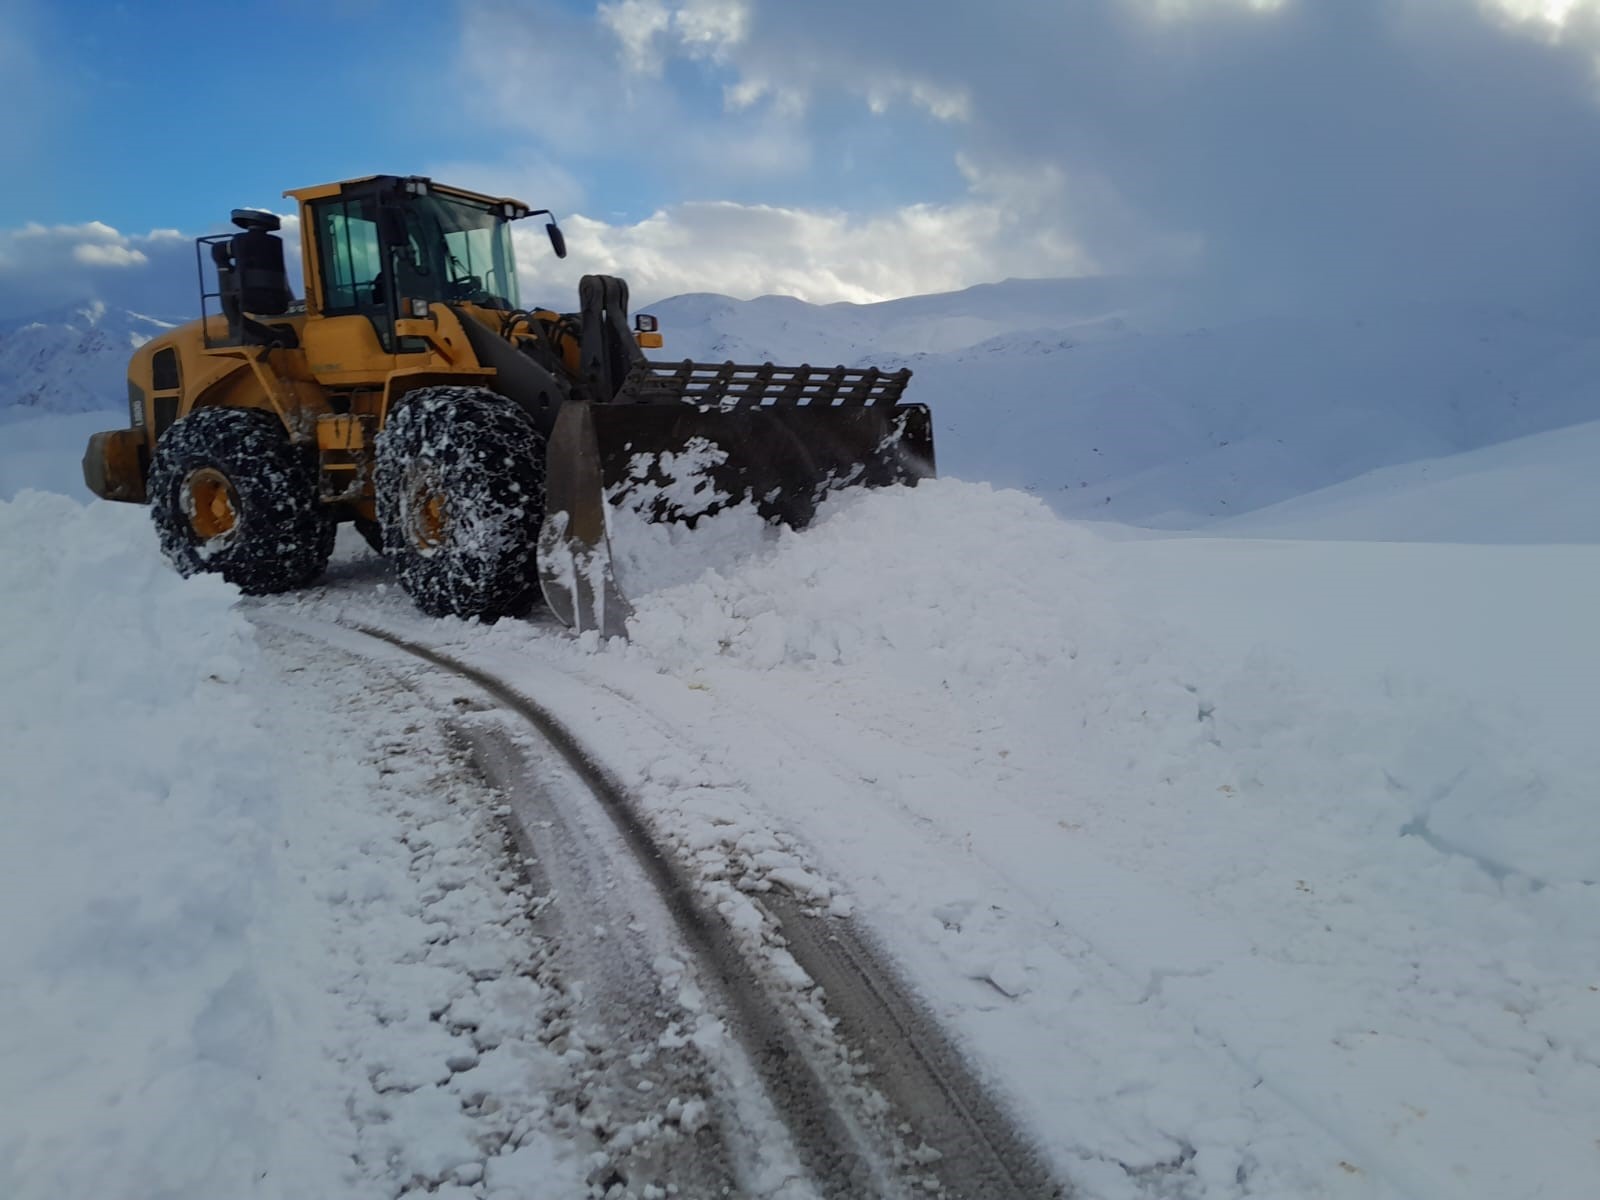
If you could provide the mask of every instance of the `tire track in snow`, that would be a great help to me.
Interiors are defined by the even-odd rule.
[[[824,1036],[777,998],[778,991],[751,963],[726,923],[700,900],[693,878],[655,841],[624,789],[573,734],[550,713],[503,681],[446,654],[373,626],[356,625],[354,629],[465,680],[526,721],[565,761],[609,817],[708,977],[718,980],[732,1021],[821,1194],[841,1200],[914,1194],[965,1197],[1063,1198],[1067,1189],[1048,1176],[1036,1151],[1019,1135],[937,1024],[910,996],[861,929],[849,920],[816,918],[783,896],[762,898],[796,961],[823,990],[833,1033]]]

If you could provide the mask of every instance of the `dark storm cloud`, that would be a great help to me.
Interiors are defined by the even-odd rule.
[[[1232,283],[1276,290],[1516,293],[1584,282],[1594,274],[1600,233],[1600,106],[1596,105],[1595,22],[1580,10],[1558,38],[1549,24],[1511,21],[1500,8],[1467,0],[1293,0],[1266,12],[1226,0],[1117,0],[948,6],[810,0],[805,6],[767,0],[749,9],[748,36],[729,62],[751,77],[866,92],[874,78],[895,75],[967,97],[967,120],[951,124],[951,135],[978,167],[1052,166],[1064,173],[1070,230],[1107,265],[1140,260],[1143,239],[1196,234],[1207,273]]]

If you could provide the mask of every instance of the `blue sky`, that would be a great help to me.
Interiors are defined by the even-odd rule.
[[[0,194],[0,225],[102,221],[124,230],[207,227],[236,205],[276,205],[283,189],[385,169],[404,174],[441,135],[433,104],[418,81],[421,72],[448,78],[460,20],[451,4],[386,5],[355,0],[279,0],[255,6],[264,19],[241,20],[234,6],[179,0],[150,4],[81,0],[73,5],[28,4],[15,6],[59,111],[44,121],[50,140],[34,157],[38,186]],[[488,139],[468,136],[469,153],[479,153]]]
[[[15,106],[0,136],[10,187],[0,190],[0,319],[92,294],[169,313],[189,304],[192,235],[216,229],[234,205],[279,206],[283,189],[371,172],[424,173],[556,209],[574,253],[557,264],[529,229],[523,271],[535,293],[570,287],[585,269],[624,273],[642,298],[695,289],[864,301],[1016,277],[1091,273],[1196,275],[1238,295],[1523,295],[1586,284],[1600,258],[1599,0],[995,0],[987,6],[908,0],[520,0],[275,0],[246,20],[235,5],[0,0],[0,84]]]
[[[0,226],[102,221],[124,231],[207,228],[235,205],[273,206],[284,189],[369,173],[413,173],[437,162],[511,164],[543,140],[489,112],[461,52],[466,5],[368,0],[273,0],[259,21],[241,21],[228,6],[182,0],[151,4],[82,0],[74,5],[12,4],[57,111],[39,120],[47,136],[32,156],[26,185],[0,192]],[[638,221],[662,204],[689,198],[807,205],[833,202],[886,207],[960,190],[962,180],[949,155],[927,154],[939,123],[915,112],[861,122],[856,99],[822,99],[807,116],[810,125],[829,131],[832,152],[827,172],[743,174],[712,180],[703,194],[676,164],[639,157],[605,137],[562,149],[569,170],[582,172],[585,193],[608,220]],[[594,3],[553,2],[505,6],[528,20],[513,27],[513,36],[537,39],[546,23],[591,51],[593,69],[604,72],[614,54],[594,21]],[[665,81],[686,123],[703,124],[723,112],[723,83],[707,64],[677,59],[667,63]],[[564,93],[552,87],[538,99],[546,120],[561,121]]]

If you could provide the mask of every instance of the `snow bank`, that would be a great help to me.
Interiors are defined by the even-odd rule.
[[[809,531],[782,534],[762,556],[638,597],[633,645],[596,662],[608,678],[635,661],[687,684],[717,709],[697,721],[721,748],[713,771],[749,781],[747,802],[822,857],[928,981],[948,953],[960,978],[989,981],[988,1001],[937,981],[933,997],[995,1056],[1098,1195],[1143,1196],[1140,1171],[1184,1174],[1185,1195],[1582,1195],[1593,1176],[1593,1132],[1582,1115],[1600,1106],[1600,813],[1591,800],[1600,757],[1502,706],[1492,687],[1469,696],[1393,673],[1338,678],[1261,650],[1215,643],[1203,626],[1171,627],[1157,614],[1185,604],[1186,572],[1168,572],[1166,596],[1142,594],[1109,543],[1019,494],[946,480],[836,499]],[[1288,576],[1267,601],[1239,591],[1240,613],[1308,602]],[[1135,1007],[1118,1009],[1105,982],[1086,983],[1084,964],[1101,960],[1122,979]],[[1333,1155],[1289,1131],[1307,1116],[1343,1148]],[[1108,1006],[1091,1023],[1064,996]],[[1205,1046],[1220,1050],[1226,1069],[1193,1058]],[[1581,621],[1564,635],[1576,649],[1591,638]],[[1011,1006],[991,1019],[996,990]]]
[[[317,1075],[314,1050],[299,1043],[258,963],[275,931],[270,916],[281,889],[272,858],[278,820],[276,755],[233,685],[257,663],[249,626],[233,609],[235,589],[212,576],[183,581],[159,558],[143,509],[79,505],[63,497],[28,492],[0,505],[0,626],[0,821],[0,905],[8,915],[0,935],[0,1062],[0,1105],[8,1115],[0,1135],[0,1194],[20,1200],[108,1195],[182,1197],[318,1195],[340,1171],[336,1151],[324,1137],[325,1155],[292,1152],[295,1093]]]
[[[1266,656],[1229,660],[1193,632],[1182,636],[1157,615],[1172,597],[1141,600],[1119,577],[1112,545],[1087,529],[1055,519],[1042,503],[1021,493],[940,480],[835,498],[803,534],[784,529],[763,555],[730,561],[682,536],[687,558],[707,566],[696,580],[636,597],[635,645],[678,670],[721,659],[759,670],[825,664],[906,685],[959,691],[965,708],[990,713],[1009,741],[1046,743],[1107,764],[1135,758],[1134,785],[1174,782],[1176,772],[1215,769],[1226,756],[1229,772],[1248,782],[1286,771],[1302,782],[1309,752],[1335,772],[1308,799],[1321,799],[1337,778],[1373,800],[1373,820],[1398,823],[1445,818],[1486,862],[1539,883],[1600,881],[1600,819],[1570,761],[1540,764],[1539,754],[1561,754],[1527,729],[1495,727],[1514,717],[1415,680],[1362,681],[1372,690],[1329,691]]]
[[[888,665],[894,674],[935,682],[953,673],[965,686],[989,690],[1006,685],[1022,662],[1043,667],[1073,645],[1072,631],[1083,624],[1082,607],[1093,604],[1098,589],[1084,585],[1082,555],[1096,543],[1093,535],[1052,518],[1040,502],[1021,493],[947,480],[930,480],[916,487],[834,495],[823,505],[813,526],[801,533],[782,528],[767,553],[745,558],[720,554],[715,532],[705,548],[695,548],[693,534],[677,533],[677,547],[702,567],[694,581],[635,596],[638,618],[632,640],[664,660],[683,665],[721,655],[757,668],[812,662],[855,666]],[[740,539],[741,551],[759,545]],[[1111,619],[1103,610],[1093,620]]]

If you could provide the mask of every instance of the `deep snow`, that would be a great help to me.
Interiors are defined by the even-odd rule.
[[[812,531],[782,534],[755,558],[639,599],[634,645],[605,650],[539,625],[427,622],[365,580],[286,603],[313,618],[370,612],[463,648],[570,717],[686,851],[867,917],[1073,1179],[1095,1196],[1574,1196],[1592,1179],[1595,1150],[1585,1115],[1600,1108],[1600,864],[1588,733],[1506,705],[1492,670],[1466,695],[1428,681],[1428,657],[1369,650],[1376,677],[1336,660],[1363,645],[1360,623],[1274,632],[1309,655],[1252,649],[1248,612],[1314,612],[1326,580],[1270,565],[1277,542],[1111,539],[1061,522],[1023,494],[943,481],[838,501]],[[386,781],[382,735],[352,759],[345,751],[369,715],[332,719],[325,671],[277,699],[307,712],[272,718],[266,666],[228,589],[211,579],[179,581],[158,560],[141,511],[30,495],[7,504],[6,761],[27,764],[7,792],[7,899],[35,918],[8,936],[11,1083],[13,1195],[68,1194],[96,1173],[181,1164],[175,1194],[286,1194],[316,1175],[363,1195],[373,1133],[332,1100],[359,1094],[346,1001],[327,995],[353,894],[327,878],[402,836],[420,779]],[[1600,581],[1593,549],[1462,547],[1482,579],[1520,577],[1533,590]],[[1485,628],[1516,633],[1506,591],[1464,587],[1432,653],[1470,653]],[[1583,602],[1541,613],[1539,636],[1567,649],[1575,678],[1595,678]],[[1437,572],[1396,575],[1392,547],[1342,544],[1345,560],[1405,597]],[[366,937],[415,911],[394,882],[362,895]],[[1188,580],[1234,578],[1243,553],[1269,564],[1232,594]],[[389,1052],[397,1071],[430,1053],[422,1028]],[[366,970],[361,989],[411,994],[404,979]],[[531,1137],[556,1138],[560,1126],[532,1100]],[[249,1193],[239,1181],[269,1161],[280,1174]],[[273,650],[291,672],[311,648]],[[287,735],[310,762],[273,753]],[[1319,562],[1316,543],[1281,550]]]
[[[805,534],[736,530],[740,558],[679,538],[664,588],[660,544],[629,547],[639,619],[627,648],[509,621],[493,628],[421,619],[348,540],[327,586],[296,599],[244,603],[214,579],[177,580],[158,559],[144,512],[21,492],[30,485],[75,492],[83,435],[122,416],[13,419],[0,454],[0,819],[0,900],[25,917],[0,934],[0,1006],[19,1015],[0,1032],[0,1192],[23,1197],[103,1195],[105,1178],[135,1179],[151,1195],[391,1195],[408,1180],[487,1198],[496,1145],[563,1198],[580,1186],[571,1119],[548,1101],[570,1078],[548,1062],[510,1090],[517,1142],[486,1140],[429,999],[471,977],[466,963],[521,953],[516,896],[473,806],[485,800],[403,688],[365,706],[365,667],[253,629],[250,614],[384,621],[511,676],[579,729],[744,921],[747,889],[781,888],[869,922],[1069,1176],[1091,1197],[1576,1197],[1590,1194],[1600,1162],[1600,810],[1596,809],[1600,567],[1591,462],[1600,422],[1586,424],[1587,334],[1491,309],[1463,354],[1461,310],[1367,325],[1282,320],[1201,332],[1125,291],[1009,290],[894,309],[879,361],[912,360],[939,420],[941,461],[1031,484],[1037,496],[956,481],[840,500]],[[1060,521],[1039,502],[1082,427],[1116,434],[1107,510],[1194,524],[1208,495],[1270,506],[1187,537]],[[813,337],[818,309],[766,301],[718,315],[729,356],[789,358]],[[426,973],[434,908],[465,880],[482,886]],[[1029,412],[995,413],[991,384],[1010,371]],[[1255,432],[1223,448],[1206,422],[1223,411]],[[549,999],[536,988],[518,1000],[535,1026]],[[860,310],[838,310],[836,337],[860,333]],[[1203,396],[1184,389],[1194,364],[1209,364]],[[427,820],[430,853],[407,840]],[[1018,324],[1048,309],[1050,330]]]
[[[729,920],[746,920],[738,891],[777,886],[837,911],[864,914],[1068,1173],[1091,1196],[1566,1197],[1581,1194],[1597,1163],[1588,1114],[1600,1109],[1600,823],[1589,789],[1600,763],[1582,721],[1551,721],[1564,703],[1538,693],[1539,661],[1440,672],[1495,628],[1505,649],[1562,646],[1574,681],[1600,677],[1586,618],[1600,580],[1600,550],[1579,547],[1396,546],[1114,537],[1062,522],[1022,494],[946,481],[839,500],[812,530],[751,543],[678,544],[707,574],[641,596],[630,647],[509,622],[490,628],[418,620],[395,594],[337,587],[294,608],[393,624],[513,679],[579,728],[710,882],[731,881]],[[1569,589],[1572,603],[1544,608],[1536,632],[1517,619],[1527,595]],[[1323,622],[1344,607],[1329,578],[1342,579],[1367,608]],[[1370,642],[1367,619],[1393,624],[1389,641]],[[1451,603],[1449,621],[1427,621],[1438,598]]]
[[[1500,693],[1539,678],[1540,656],[1513,673],[1482,669],[1464,695],[1429,680],[1427,654],[1366,652],[1363,671],[1327,661],[1362,651],[1362,622],[1303,621],[1297,658],[1243,633],[1244,614],[1314,612],[1326,580],[1315,572],[1259,570],[1216,604],[1184,591],[1185,579],[1229,573],[1235,543],[1169,542],[1180,566],[1151,586],[1164,549],[1154,542],[1109,543],[1058,522],[1018,495],[944,482],[906,493],[857,498],[762,561],[642,600],[631,658],[712,695],[697,722],[762,816],[849,866],[840,879],[911,956],[915,937],[944,952],[937,1000],[1006,1062],[1005,1075],[1069,1157],[1120,1144],[1136,1164],[1200,1146],[1188,1195],[1260,1194],[1370,1194],[1339,1178],[1348,1162],[1372,1178],[1373,1195],[1579,1195],[1597,1161],[1588,1115],[1600,1110],[1600,817],[1591,800],[1600,757],[1582,724],[1545,719],[1564,703],[1530,688],[1516,707]],[[1467,587],[1453,594],[1453,653],[1470,654],[1489,628],[1514,645],[1559,643],[1586,688],[1567,697],[1591,714],[1600,661],[1586,627],[1600,583],[1600,550],[1564,547],[1550,554],[1476,547]],[[1086,1065],[1057,1040],[1085,958],[1110,966],[1161,1019],[1245,1070],[1241,1085],[1188,1047],[1149,1037],[1145,1021],[1101,1013],[1093,1031],[1116,1060]],[[1438,554],[1396,571],[1387,546],[1347,548],[1345,582],[1391,592],[1395,624],[1417,621]],[[848,772],[825,787],[779,786],[734,714],[803,732],[790,743]],[[957,981],[966,973],[1014,994],[1007,1020],[997,1024]],[[1283,1109],[1335,1134],[1344,1157],[1320,1158]],[[1141,1194],[1104,1164],[1083,1171],[1095,1195]],[[1542,606],[1532,638],[1515,618],[1527,589],[1571,601]],[[914,837],[946,846],[932,861],[906,862],[900,850]],[[1124,1102],[1135,1079],[1157,1088],[1158,1108]],[[1232,1094],[1257,1085],[1283,1108]],[[1167,626],[1163,608],[1185,610],[1182,627]]]

